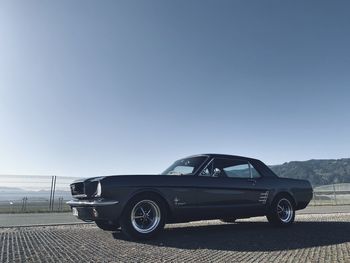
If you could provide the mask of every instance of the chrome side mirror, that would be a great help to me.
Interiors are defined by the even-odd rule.
[[[218,177],[220,175],[221,171],[219,168],[215,168],[212,176],[214,177]]]

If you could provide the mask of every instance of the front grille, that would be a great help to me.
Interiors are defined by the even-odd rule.
[[[84,196],[85,194],[84,183],[74,183],[70,185],[71,189],[71,192],[72,196]]]

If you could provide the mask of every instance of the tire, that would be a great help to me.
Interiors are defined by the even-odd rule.
[[[137,196],[128,202],[121,216],[120,223],[123,234],[127,237],[132,240],[140,240],[149,239],[153,237],[159,233],[164,227],[166,220],[166,211],[167,211],[165,202],[161,198],[154,194],[149,194],[141,194]]]
[[[292,225],[294,221],[295,217],[295,208],[293,200],[289,197],[285,195],[281,195],[274,199],[274,200],[271,205],[270,209],[266,217],[270,223],[276,226],[285,227]]]
[[[226,223],[235,223],[236,219],[237,218],[223,218],[219,220]]]
[[[100,229],[107,231],[117,231],[120,227],[119,223],[114,221],[110,222],[112,221],[104,220],[96,220],[95,223]]]

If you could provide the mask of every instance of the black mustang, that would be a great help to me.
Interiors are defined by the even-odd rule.
[[[99,177],[82,180],[78,180],[71,184],[71,190],[74,200],[67,202],[72,208],[73,214],[84,221],[93,221],[103,230],[116,230],[120,228],[125,235],[132,239],[143,239],[152,237],[162,229],[166,223],[173,223],[212,219],[220,219],[226,222],[233,222],[237,219],[259,216],[266,216],[270,223],[280,226],[289,226],[294,222],[295,210],[306,208],[312,197],[312,188],[309,181],[283,178],[279,178],[262,162],[256,159],[230,155],[208,154],[202,154],[178,160],[160,175],[126,175]]]

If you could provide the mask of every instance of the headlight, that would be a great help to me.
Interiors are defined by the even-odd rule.
[[[101,184],[102,183],[98,182],[96,191],[95,196],[96,197],[101,197],[102,191]]]

